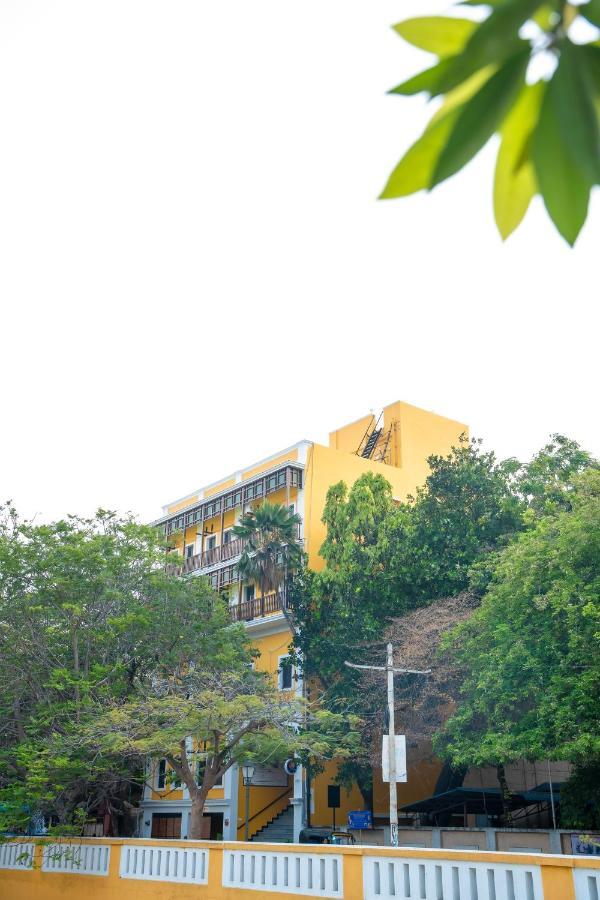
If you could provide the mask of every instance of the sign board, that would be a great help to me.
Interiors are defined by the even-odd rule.
[[[582,855],[591,855],[600,856],[600,835],[595,835],[571,834],[571,846],[573,854]]]
[[[328,785],[328,807],[334,809],[338,809],[340,806],[340,785]]]
[[[395,750],[396,782],[407,782],[406,745],[406,740],[404,735],[395,735]],[[389,783],[389,736],[384,734],[382,741],[382,780]]]
[[[360,830],[372,828],[372,815],[370,810],[359,810],[355,811],[349,811],[347,823],[349,829]]]

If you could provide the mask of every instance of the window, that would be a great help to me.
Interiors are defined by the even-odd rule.
[[[279,690],[291,690],[293,686],[293,667],[289,656],[284,656],[279,658]]]
[[[253,600],[255,595],[255,586],[253,584],[244,586],[244,601],[249,602]]]
[[[217,539],[215,533],[207,536],[206,540],[205,549],[207,550],[211,550],[215,548]]]
[[[221,577],[220,582],[221,586],[225,586],[230,584],[237,580],[237,574],[235,566],[228,566],[221,570]]]
[[[164,789],[166,785],[166,759],[160,759],[158,763],[157,772],[157,789]]]
[[[194,555],[194,546],[195,545],[191,544],[185,547],[185,557],[189,559],[190,558]]]
[[[223,544],[228,544],[232,541],[233,535],[232,531],[231,530],[224,531],[223,534]]]
[[[196,783],[200,786],[203,782],[206,765],[206,758],[202,758],[197,760],[196,775]],[[222,775],[214,783],[213,787],[221,787],[223,784]]]

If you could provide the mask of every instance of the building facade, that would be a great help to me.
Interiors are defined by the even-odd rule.
[[[303,691],[300,676],[284,664],[292,637],[281,594],[260,595],[257,585],[241,582],[235,568],[244,546],[231,532],[245,510],[266,500],[291,507],[301,518],[300,533],[310,568],[317,571],[325,564],[318,553],[326,535],[322,517],[328,488],[343,479],[349,487],[365,472],[381,473],[390,482],[394,499],[403,500],[425,482],[428,472],[427,458],[433,454],[446,454],[468,430],[466,425],[398,401],[384,408],[378,420],[371,414],[330,433],[328,447],[305,440],[168,504],[155,524],[164,529],[180,559],[174,560],[174,571],[207,578],[215,590],[227,594],[232,620],[243,621],[259,654],[255,667],[272,675],[281,690]],[[281,768],[256,768],[250,792],[250,836],[259,839],[273,819],[285,817],[295,841],[305,821],[309,804],[312,825],[332,825],[333,815],[327,804],[327,788],[335,778],[336,766],[332,761],[311,785],[310,798],[302,769],[288,777]],[[190,802],[186,789],[170,782],[164,761],[157,761],[151,770],[143,799],[139,834],[143,837],[186,837]],[[211,790],[206,807],[206,838],[243,839],[244,787],[235,767],[224,775],[223,783]],[[398,786],[399,804],[410,803],[432,791],[441,768],[437,762],[416,761],[413,773],[409,759],[408,782]],[[362,808],[363,801],[357,788],[349,792],[341,791],[341,806],[336,812],[338,824],[345,823],[348,811]],[[387,787],[376,774],[374,788],[375,812],[387,813]]]

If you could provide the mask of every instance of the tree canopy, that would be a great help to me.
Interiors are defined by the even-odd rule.
[[[477,441],[464,441],[447,456],[430,458],[430,473],[423,487],[404,503],[394,503],[388,483],[382,475],[365,474],[349,489],[342,483],[331,487],[323,516],[328,532],[321,550],[326,566],[320,573],[305,572],[294,581],[293,604],[297,630],[295,644],[306,673],[321,680],[331,708],[348,707],[363,720],[363,750],[369,754],[382,728],[383,689],[374,682],[369,689],[343,662],[383,661],[386,641],[391,637],[398,646],[399,664],[434,669],[432,676],[416,684],[408,680],[399,687],[399,710],[413,738],[433,737],[464,688],[464,727],[460,734],[473,756],[459,749],[458,732],[448,731],[446,744],[440,737],[437,747],[457,768],[484,761],[501,766],[506,756],[483,751],[483,733],[472,727],[475,717],[467,715],[480,700],[477,671],[470,678],[468,664],[478,659],[486,674],[485,697],[492,699],[496,665],[516,664],[522,642],[541,655],[543,636],[536,634],[532,609],[523,608],[519,616],[513,616],[509,601],[516,583],[507,587],[504,607],[495,600],[502,565],[510,572],[515,548],[530,547],[530,562],[543,571],[544,555],[556,562],[556,573],[568,571],[555,549],[562,539],[565,555],[570,542],[555,529],[564,516],[583,516],[585,493],[598,471],[593,459],[574,442],[558,434],[525,466],[513,459],[498,461],[493,454],[484,452]],[[356,778],[367,800],[371,781],[370,766],[363,761],[343,763],[339,774],[344,783]],[[464,619],[462,653],[440,650],[444,632]],[[482,612],[474,613],[482,600],[494,626],[502,627],[503,642],[496,657]],[[540,685],[527,684],[528,668],[512,673],[525,690],[540,691]],[[429,660],[418,656],[425,638],[429,643]],[[532,586],[519,569],[521,594]],[[448,727],[458,729],[461,721],[456,716]],[[590,548],[589,569],[593,572],[594,556]],[[565,746],[553,756],[564,758]],[[564,620],[557,633],[566,635]],[[574,609],[572,626],[579,629]],[[571,660],[556,682],[567,674]],[[521,620],[525,630],[519,634]]]
[[[393,88],[391,94],[409,96],[423,92],[442,100],[421,137],[406,152],[389,177],[381,198],[395,198],[433,188],[462,169],[496,133],[500,136],[493,192],[495,223],[505,239],[520,225],[534,196],[540,193],[551,221],[569,244],[573,245],[586,219],[591,188],[600,181],[600,48],[598,40],[600,9],[597,0],[575,5],[568,2],[542,2],[538,0],[464,0],[461,16],[423,16],[399,22],[394,29],[404,40],[436,57],[434,64]],[[465,12],[474,6],[488,15],[465,18]]]
[[[155,530],[101,510],[93,519],[72,518],[43,526],[20,521],[12,508],[5,508],[0,523],[0,704],[0,806],[3,828],[25,827],[31,815],[46,814],[64,825],[102,809],[112,814],[113,830],[129,828],[127,818],[140,794],[148,769],[145,760],[164,756],[191,793],[193,827],[197,832],[206,794],[217,778],[244,753],[258,760],[295,752],[316,757],[345,752],[353,743],[353,722],[278,693],[272,680],[250,670],[254,654],[242,624],[232,624],[226,604],[201,577],[181,578],[166,574],[164,548]]]
[[[600,471],[592,469],[578,478],[570,498],[570,507],[542,518],[498,554],[491,571],[491,579],[481,604],[470,620],[453,631],[444,648],[463,674],[459,706],[436,741],[436,747],[456,766],[506,762],[520,758],[586,760],[600,756]]]
[[[301,521],[300,517],[283,504],[265,501],[258,506],[244,513],[239,522],[233,529],[234,536],[244,540],[245,544],[241,557],[237,565],[238,572],[243,579],[257,583],[263,597],[267,592],[280,590],[288,573],[300,565],[302,558],[302,548],[298,536],[298,527]]]

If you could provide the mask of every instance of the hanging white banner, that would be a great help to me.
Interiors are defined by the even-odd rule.
[[[396,782],[407,782],[406,745],[406,740],[404,735],[395,735],[395,754],[396,776]],[[382,740],[382,778],[384,782],[389,782],[389,736],[384,734]]]

